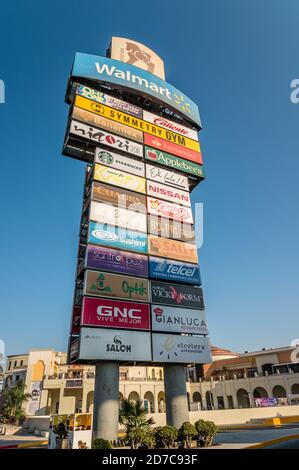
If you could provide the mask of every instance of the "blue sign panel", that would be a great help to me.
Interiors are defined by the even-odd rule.
[[[134,89],[155,98],[159,101],[173,108],[200,127],[202,127],[198,108],[196,104],[180,91],[168,83],[158,77],[135,66],[119,61],[104,57],[81,53],[76,53],[72,71],[72,76],[77,77],[88,78],[116,84],[129,88]]]
[[[196,285],[201,285],[201,281],[199,269],[197,265],[175,261],[154,257],[150,257],[149,259],[150,277],[156,279],[161,279],[171,281],[177,281],[182,283],[186,283]]]
[[[89,224],[89,232],[88,243],[92,243],[109,247],[132,251],[142,253],[147,253],[147,234],[141,233],[110,225],[103,223],[98,223],[91,221]]]

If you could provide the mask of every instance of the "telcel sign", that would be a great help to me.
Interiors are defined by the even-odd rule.
[[[175,281],[189,284],[200,285],[201,281],[198,264],[190,264],[172,260],[164,259],[153,257],[149,257],[150,278],[153,278],[170,281]]]

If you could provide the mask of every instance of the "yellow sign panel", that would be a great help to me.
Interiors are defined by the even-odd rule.
[[[165,129],[151,123],[101,104],[88,99],[81,96],[77,95],[75,101],[75,105],[81,108],[112,120],[126,125],[144,132],[148,134],[156,136],[181,146],[200,152],[200,146],[198,142],[187,137]]]
[[[110,50],[110,55],[111,59],[115,59],[133,65],[153,74],[159,77],[163,80],[165,80],[164,63],[162,59],[154,52],[146,46],[137,42],[133,40],[128,39],[119,37],[112,37],[111,45]]]
[[[96,163],[94,173],[94,180],[102,182],[124,188],[144,194],[146,193],[145,178],[140,177],[124,172],[120,170],[113,169]]]

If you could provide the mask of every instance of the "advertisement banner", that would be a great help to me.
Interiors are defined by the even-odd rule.
[[[177,260],[197,264],[198,262],[198,258],[196,245],[166,238],[149,235],[148,238],[148,253],[155,256]]]
[[[86,110],[79,108],[81,107],[74,106],[72,116],[73,119],[81,121],[86,124],[87,123],[91,125],[104,130],[108,132],[119,135],[123,137],[131,139],[143,144],[143,133],[140,131],[132,128],[125,125],[95,114]],[[75,102],[76,102],[78,98],[86,99],[85,98],[77,96]],[[92,102],[97,106],[102,106],[102,105]]]
[[[131,230],[137,230],[143,232],[147,232],[147,219],[146,214],[134,211],[112,206],[111,204],[107,204],[94,201],[91,201],[90,207],[89,218],[94,221],[117,226],[130,229]]]
[[[143,119],[155,125],[174,132],[187,137],[194,140],[198,141],[198,134],[196,130],[189,128],[170,120],[160,116],[156,115],[144,110],[143,113]]]
[[[198,310],[186,309],[156,305],[151,305],[152,330],[156,331],[177,333],[200,334],[208,335],[208,332],[205,313],[205,310]]]
[[[140,253],[147,253],[147,236],[145,233],[132,231],[118,227],[113,226],[94,222],[91,221],[89,224],[89,228],[88,243],[96,244],[124,250],[132,251]]]
[[[169,167],[175,170],[181,171],[189,174],[197,178],[204,179],[204,171],[203,166],[192,163],[185,160],[181,159],[162,151],[154,149],[150,147],[145,146],[144,151],[145,149],[145,158],[150,161]]]
[[[41,397],[43,381],[33,381],[31,383],[29,392],[31,396],[30,396],[28,404],[27,413],[27,415],[35,415],[39,409]]]
[[[191,203],[190,196],[189,192],[184,191],[174,188],[173,189],[168,186],[153,181],[147,180],[147,194],[154,197],[159,197],[168,201],[183,205],[191,208]]]
[[[151,281],[151,302],[154,304],[170,305],[185,308],[200,309],[204,309],[203,292],[200,287],[196,287],[177,284],[173,284],[156,281]]]
[[[163,139],[159,137],[144,133],[144,144],[166,152],[190,161],[194,163],[202,165],[203,163],[201,152],[190,149]]]
[[[148,277],[148,261],[147,256],[116,250],[109,248],[101,247],[88,244],[86,253],[85,264],[86,268],[109,271],[142,277]]]
[[[84,295],[93,295],[103,297],[109,297],[147,302],[149,301],[149,282],[147,279],[108,273],[100,271],[94,271],[88,270],[85,272],[84,289]]]
[[[94,180],[110,184],[130,190],[145,194],[146,190],[145,182],[145,178],[143,178],[124,172],[120,170],[113,169],[99,164],[95,164],[94,175]]]
[[[194,363],[203,364],[212,362],[211,352],[209,339],[205,337],[191,336],[171,335],[156,333],[152,334],[153,358],[153,361],[190,364]]]
[[[88,78],[93,80],[117,84],[130,90],[134,90],[141,91],[143,95],[148,95],[150,99],[154,98],[157,102],[165,104],[176,110],[188,121],[194,123],[201,128],[201,122],[199,114],[198,106],[179,90],[174,87],[160,78],[133,65],[104,57],[81,53],[76,53],[71,74],[74,77]]]
[[[189,185],[187,177],[160,167],[155,165],[146,164],[146,177],[151,180],[161,183],[172,186],[174,188],[182,189],[188,191],[189,191]]]
[[[197,265],[166,259],[161,258],[149,257],[149,263],[150,277],[155,279],[159,279],[169,281],[173,281],[190,284],[191,285],[200,285],[201,283],[199,268]]]
[[[122,301],[116,301],[105,299],[101,299],[85,297],[83,301],[83,306],[82,325],[94,326],[101,327],[118,328],[133,329],[150,330],[150,311],[149,304],[137,303]]]
[[[72,317],[71,328],[71,335],[78,335],[80,331],[80,327],[81,311],[81,307],[75,307],[77,306],[73,307]]]
[[[115,187],[113,187],[103,183],[93,182],[91,192],[91,198],[96,201],[101,202],[106,202],[117,206],[126,209],[133,210],[141,212],[147,212],[146,205],[146,196],[140,194],[135,192],[129,191]]]
[[[135,116],[141,118],[143,117],[142,109],[134,105],[118,99],[106,94],[83,85],[78,85],[76,92],[79,95],[84,96],[84,97],[103,104],[113,108]]]
[[[189,243],[195,243],[195,232],[193,226],[189,224],[185,223],[178,222],[173,220],[159,217],[151,215],[148,215],[148,233],[154,235],[161,237],[175,239],[181,241],[185,241]]]
[[[70,126],[69,133],[93,141],[100,144],[120,150],[141,158],[143,157],[143,146],[140,144],[104,131],[92,126],[84,124],[76,120],[72,120]]]
[[[193,217],[191,208],[184,207],[179,205],[164,201],[163,200],[151,197],[147,197],[147,205],[148,213],[158,216],[172,219],[182,222],[186,223],[193,224]]]
[[[189,149],[195,152],[200,152],[200,147],[199,142],[171,131],[155,125],[143,120],[101,104],[97,103],[82,96],[76,95],[75,102],[75,107],[79,107],[88,112],[94,113],[107,119],[129,127],[140,132],[145,132],[153,136],[159,136],[159,138],[164,139],[169,142],[187,149]]]
[[[141,177],[145,177],[145,167],[144,163],[135,160],[131,158],[126,157],[97,147],[95,153],[95,163],[103,164],[112,168],[124,171]]]
[[[82,327],[80,337],[79,360],[109,360],[125,362],[130,361],[151,361],[151,334],[147,332],[138,332],[115,329],[95,328]]]
[[[159,77],[165,81],[164,62],[156,53],[146,46],[138,42],[133,40],[120,37],[112,37],[110,48],[109,50],[111,59],[114,59],[133,65]]]

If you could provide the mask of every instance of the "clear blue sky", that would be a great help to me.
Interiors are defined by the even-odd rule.
[[[212,343],[240,351],[288,344],[293,339],[299,337],[299,292],[298,153],[299,105],[290,104],[290,80],[299,77],[298,45],[299,41],[299,3],[295,0],[217,0],[153,1],[146,3],[132,0],[107,2],[94,0],[88,2],[63,0],[46,1],[2,2],[0,38],[0,78],[6,83],[6,104],[0,106],[1,199],[1,323],[0,336],[6,343],[6,353],[22,353],[32,348],[49,347],[66,350],[72,299],[84,170],[83,163],[61,156],[68,107],[64,102],[66,81],[76,51],[104,55],[112,35],[133,38],[153,49],[166,61],[166,79],[198,103],[204,128],[200,136],[207,178],[193,194],[193,201],[203,201],[205,206],[204,245],[200,252],[201,270]]]

